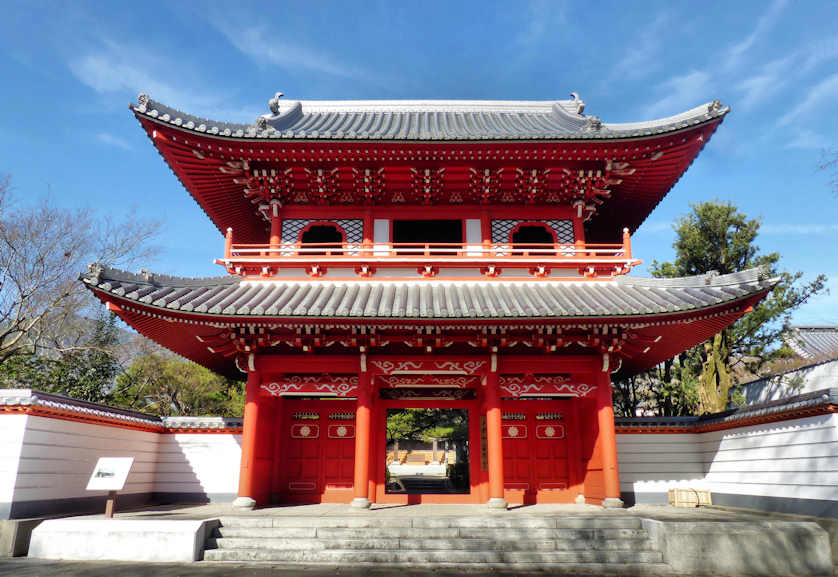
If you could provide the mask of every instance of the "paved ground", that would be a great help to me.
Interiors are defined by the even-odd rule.
[[[448,570],[388,568],[349,567],[343,568],[291,567],[199,563],[193,564],[140,564],[105,562],[67,562],[21,559],[0,559],[0,577],[115,577],[225,577],[229,576],[244,577],[391,577],[395,575],[402,577],[437,577],[487,574],[486,569],[452,571]],[[492,577],[505,577],[546,576],[550,572],[490,571]],[[599,577],[591,574],[580,574],[575,577]],[[618,577],[641,577],[626,574]]]
[[[341,516],[414,517],[495,515],[514,516],[534,516],[565,515],[597,517],[630,515],[670,521],[740,521],[767,518],[767,514],[755,511],[732,510],[724,508],[705,507],[699,508],[677,508],[666,505],[638,505],[625,509],[605,509],[592,505],[558,504],[542,504],[510,507],[507,511],[492,511],[481,505],[458,504],[454,505],[431,504],[411,505],[374,504],[369,510],[353,508],[345,504],[322,504],[267,507],[251,511],[234,509],[228,502],[196,505],[152,506],[117,512],[114,517],[137,519],[203,519],[227,516],[309,516],[320,517]],[[104,518],[104,515],[90,515],[83,518]]]

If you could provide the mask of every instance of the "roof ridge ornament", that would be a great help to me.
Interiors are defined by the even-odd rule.
[[[273,115],[278,115],[280,112],[280,103],[279,105],[280,99],[285,95],[281,92],[276,92],[273,98],[269,99],[268,103],[269,105],[269,109]]]
[[[570,94],[572,101],[576,106],[576,112],[578,115],[582,115],[584,111],[585,107],[585,102],[580,98],[578,93],[572,91]]]
[[[586,131],[599,131],[602,127],[602,121],[598,116],[592,115],[585,117],[586,121],[585,128]]]
[[[707,105],[707,110],[709,114],[717,113],[722,110],[723,106],[721,102],[717,98]]]

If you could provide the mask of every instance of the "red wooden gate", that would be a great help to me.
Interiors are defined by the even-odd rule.
[[[573,502],[580,490],[579,481],[580,477],[578,451],[578,442],[575,425],[572,421],[572,399],[552,400],[532,400],[504,401],[502,425],[503,435],[504,481],[506,499],[512,503],[550,503]]]
[[[294,503],[349,502],[352,498],[355,439],[355,407],[353,401],[301,400],[285,398],[283,404],[281,465],[279,471],[280,501]]]

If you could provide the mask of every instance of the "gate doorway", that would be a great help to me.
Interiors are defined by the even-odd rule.
[[[470,493],[468,411],[464,409],[414,408],[392,408],[386,410],[386,447],[385,492],[399,494],[466,494]]]
[[[479,503],[485,496],[481,491],[486,471],[481,471],[481,447],[479,407],[477,399],[461,400],[392,400],[382,393],[376,406],[375,448],[373,454],[376,502],[402,504],[437,503]],[[436,439],[436,453],[434,453],[434,439]]]

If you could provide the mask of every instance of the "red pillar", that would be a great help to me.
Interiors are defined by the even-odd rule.
[[[252,509],[257,505],[256,482],[256,451],[258,439],[258,431],[260,423],[260,418],[268,418],[268,415],[260,415],[262,407],[259,401],[259,390],[261,382],[260,373],[252,370],[248,375],[246,390],[246,402],[244,414],[242,440],[241,447],[242,453],[241,460],[238,497],[233,501],[233,506],[237,508]]]
[[[357,400],[355,427],[355,452],[353,494],[354,498],[350,506],[361,508],[369,508],[371,503],[368,497],[369,489],[369,465],[371,430],[371,414],[372,410],[371,383],[370,375],[365,369],[365,360],[362,356],[362,370],[359,375],[359,388]]]
[[[280,205],[278,200],[271,200],[270,205],[270,232],[269,243],[272,255],[279,249],[281,242],[281,230]]]
[[[603,474],[605,498],[602,505],[607,508],[620,508],[624,505],[620,497],[617,451],[610,375],[607,364],[604,364],[606,370],[599,372],[597,395],[597,414]]]
[[[493,353],[492,360],[492,369],[486,376],[486,411],[489,493],[488,507],[493,508],[506,509],[507,505],[504,496],[503,452],[502,445],[502,416],[499,386],[499,376],[497,372],[497,358]]]

